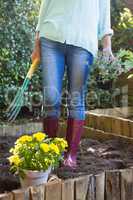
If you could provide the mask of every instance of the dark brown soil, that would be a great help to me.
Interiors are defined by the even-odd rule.
[[[106,170],[113,169],[120,169],[127,168],[133,166],[133,145],[128,143],[125,139],[117,140],[108,140],[103,142],[97,141],[99,140],[87,139],[83,139],[80,145],[80,148],[78,154],[78,165],[77,169],[73,170],[64,169],[60,168],[55,172],[59,177],[60,178],[65,179],[70,178],[77,177],[81,175],[92,174],[97,174]],[[19,188],[20,186],[19,180],[17,176],[12,175],[10,171],[9,170],[9,164],[7,158],[9,155],[9,151],[10,147],[12,147],[16,138],[10,137],[0,137],[0,193],[2,193],[6,191],[11,191],[11,190]]]
[[[9,137],[0,137],[0,193],[7,191],[9,191],[20,187],[19,181],[18,177],[15,176],[11,174],[9,167],[9,163],[7,159],[7,156],[8,158],[10,154],[9,153],[9,149],[13,146],[16,139],[15,137],[11,137],[7,136]]]

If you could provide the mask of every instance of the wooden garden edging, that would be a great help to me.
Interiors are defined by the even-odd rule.
[[[89,112],[87,113],[86,122],[86,126],[88,127],[96,129],[94,130],[99,130],[103,131],[107,133],[123,136],[130,137],[132,138],[133,136],[133,121],[131,120],[126,119],[118,117],[111,116],[102,114],[98,114]]]
[[[0,194],[0,200],[133,200],[133,168],[128,168],[130,169],[118,170],[112,170],[108,171],[95,175],[82,176],[82,177],[71,179],[64,181],[58,180],[50,182],[46,184],[40,185],[35,187],[31,187],[24,189],[15,190],[9,193],[4,194]]]

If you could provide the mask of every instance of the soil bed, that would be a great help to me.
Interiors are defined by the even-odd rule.
[[[132,166],[133,166],[133,145],[124,139],[116,140],[117,139],[107,140],[103,142],[97,140],[89,139],[84,139],[81,141],[80,148],[78,154],[78,165],[77,169],[73,170],[69,170],[64,168],[60,168],[54,172],[62,179],[66,179],[88,174],[97,174],[106,170],[113,169],[121,169],[128,168]],[[9,170],[9,164],[7,158],[10,154],[8,153],[10,148],[13,146],[14,142],[16,139],[15,137],[11,137],[7,136],[9,137],[0,137],[0,193],[4,193],[4,192],[19,188],[20,186],[19,180],[17,176],[12,175],[10,171]]]

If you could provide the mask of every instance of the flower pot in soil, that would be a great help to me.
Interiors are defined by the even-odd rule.
[[[10,149],[10,153],[13,154],[8,158],[10,163],[12,172],[16,173],[20,176],[20,180],[22,187],[25,187],[33,185],[39,185],[39,184],[47,182],[48,176],[50,173],[52,168],[54,168],[58,167],[60,163],[63,159],[64,151],[65,151],[67,146],[67,142],[62,138],[50,138],[45,134],[41,132],[37,132],[39,133],[35,133],[32,135],[24,135],[17,139],[13,148]]]
[[[21,186],[22,188],[32,186],[39,185],[47,182],[48,178],[49,175],[51,171],[51,167],[49,167],[46,171],[42,172],[44,171],[36,171],[28,170],[24,170],[24,175],[23,179],[20,175],[20,180]]]

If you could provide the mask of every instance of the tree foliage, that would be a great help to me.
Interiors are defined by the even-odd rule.
[[[0,102],[1,106],[7,105],[4,96],[7,90],[12,87],[16,86],[16,87],[21,85],[24,78],[27,72],[30,60],[30,56],[33,44],[34,39],[33,39],[35,31],[35,27],[37,22],[37,18],[39,7],[39,1],[35,0],[31,1],[32,0],[8,0],[10,1],[1,0],[0,3],[0,25],[1,23],[0,30],[0,42],[1,46],[0,51]]]
[[[120,49],[121,48],[125,49],[129,49],[129,50],[133,51],[133,18],[133,14],[129,8],[127,8],[124,0],[112,0],[112,27],[114,31],[115,34],[113,38],[113,49],[116,51]]]

